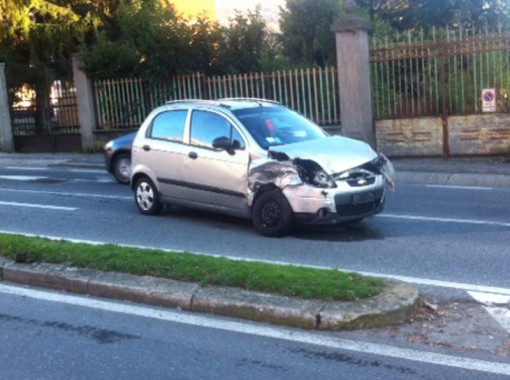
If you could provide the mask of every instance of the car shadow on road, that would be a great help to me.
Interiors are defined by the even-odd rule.
[[[359,222],[355,223],[346,223],[330,225],[308,225],[296,226],[291,235],[292,236],[298,239],[305,240],[315,240],[337,242],[357,242],[364,241],[381,240],[385,238],[384,232],[380,230],[378,226],[374,226],[367,222]]]
[[[346,242],[354,242],[380,240],[385,238],[384,232],[380,229],[380,225],[371,225],[369,220],[355,223],[346,223],[330,225],[297,225],[288,235],[282,238],[294,238],[302,240],[319,241]],[[242,230],[244,232],[265,238],[255,231],[250,220],[226,215],[174,206],[165,208],[164,214],[171,215],[191,221],[195,223],[205,224],[213,228],[220,229]]]

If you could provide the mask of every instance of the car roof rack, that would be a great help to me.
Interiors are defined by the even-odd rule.
[[[235,107],[235,102],[250,102],[258,104],[259,108],[263,106],[263,103],[267,103],[277,105],[283,105],[279,102],[274,100],[260,98],[238,97],[233,97],[231,98],[223,98],[214,100],[202,99],[182,99],[172,100],[165,102],[165,105],[169,105],[186,104],[186,103],[207,106],[214,106],[223,107],[229,109]],[[234,102],[229,104],[228,102]]]
[[[193,98],[191,99],[182,99],[166,101],[165,103],[166,105],[184,103],[196,103],[213,104],[217,105],[219,103],[218,102],[214,100],[198,99]]]
[[[234,97],[230,98],[222,98],[217,100],[221,102],[224,101],[248,101],[253,102],[260,103],[264,102],[269,103],[281,105],[282,103],[277,101],[268,99],[260,98],[240,97]]]

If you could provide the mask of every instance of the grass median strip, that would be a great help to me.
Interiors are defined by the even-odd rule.
[[[353,273],[346,273],[335,270],[325,270],[252,262],[247,262],[190,253],[170,252],[159,250],[131,248],[112,245],[95,245],[8,234],[0,234],[0,256],[20,262],[32,263],[41,262],[108,271],[151,276],[206,285],[234,287],[255,291],[266,292],[307,299],[316,299],[342,301],[352,301],[367,298],[379,294],[385,285],[382,280]]]

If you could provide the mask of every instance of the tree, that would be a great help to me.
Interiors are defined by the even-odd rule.
[[[206,14],[202,14],[193,22],[189,23],[189,45],[191,53],[187,59],[188,69],[196,71],[201,71],[208,75],[214,75],[223,72],[219,61],[220,47],[223,41],[222,29],[218,23],[209,19]]]
[[[83,19],[73,10],[73,6],[82,4],[81,0],[68,1],[18,0],[0,0],[0,23],[2,27],[0,33],[0,60],[15,63],[32,64],[32,70],[19,71],[17,77],[9,76],[11,85],[19,87],[25,84],[29,85],[35,90],[36,98],[36,131],[40,133],[44,131],[48,123],[47,109],[50,103],[50,90],[52,79],[58,74],[66,73],[67,65],[61,64],[76,49],[80,36],[83,31],[82,23]]]
[[[189,55],[190,48],[188,42],[188,29],[183,19],[180,18],[172,4],[166,4],[158,0],[118,0],[113,6],[99,9],[96,17],[103,21],[98,30],[85,41],[81,51],[84,63],[84,69],[91,78],[98,79],[133,76],[141,76],[158,80],[164,79],[176,73],[188,68],[186,61]]]
[[[254,11],[248,11],[246,15],[236,11],[235,16],[230,19],[229,27],[222,29],[223,40],[219,45],[219,52],[220,66],[225,73],[245,73],[254,72],[262,70],[262,56],[266,54],[271,47],[269,40],[270,34],[261,15],[260,6],[257,6]]]
[[[72,52],[78,44],[78,40],[83,30],[83,18],[73,10],[73,7],[84,3],[78,0],[70,1],[18,0],[0,0],[0,22],[2,26],[0,33],[0,57],[9,58],[21,62],[25,62],[34,64],[51,61],[56,61]]]
[[[339,18],[342,13],[341,6],[342,2],[338,0],[286,0],[285,7],[280,7],[280,27],[282,34],[283,51],[293,65],[304,64],[311,67],[315,64],[321,66],[335,61],[335,41],[334,34],[331,30],[331,26],[335,20]]]

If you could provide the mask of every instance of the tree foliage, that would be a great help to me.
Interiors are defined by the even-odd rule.
[[[101,25],[83,44],[81,50],[85,70],[92,78],[108,78],[130,76],[145,76],[157,79],[163,79],[188,67],[184,63],[187,57],[186,27],[171,4],[166,5],[159,1],[135,0],[119,0],[107,7],[96,9],[95,18],[101,20]]]
[[[316,64],[322,66],[335,60],[335,41],[334,34],[331,30],[331,26],[335,20],[339,18],[342,12],[341,9],[342,2],[338,0],[286,0],[285,7],[280,7],[280,28],[282,33],[283,53],[289,59],[292,64],[304,64],[308,66],[312,66]]]
[[[93,78],[106,78],[130,76],[140,76],[159,80],[178,73],[203,72],[210,75],[232,73],[244,73],[261,70],[266,63],[272,61],[267,57],[275,57],[274,53],[268,53],[272,48],[268,42],[269,34],[258,7],[253,11],[248,11],[246,15],[239,12],[231,19],[228,27],[223,27],[203,14],[193,21],[187,20],[180,16],[170,4],[164,5],[158,0],[118,0],[116,9],[110,8],[108,18],[103,15],[102,19],[107,20],[107,24],[100,28],[82,49],[86,72]]]
[[[56,61],[72,52],[77,44],[87,18],[80,15],[74,11],[73,6],[83,5],[80,0],[70,1],[18,0],[0,0],[0,23],[2,27],[0,31],[0,58],[36,64],[41,62]]]
[[[224,72],[235,73],[243,73],[256,72],[262,70],[262,58],[270,47],[268,40],[269,36],[265,21],[261,17],[260,6],[257,6],[254,11],[248,11],[246,15],[236,11],[235,16],[230,19],[229,27],[223,28],[221,33],[223,38],[219,46],[219,65]]]
[[[289,67],[333,64],[335,60],[335,38],[330,26],[342,16],[342,0],[285,0],[285,6],[280,7],[280,34],[269,31],[259,8],[243,13],[237,12],[225,28],[203,14],[192,20],[186,19],[175,10],[171,0],[0,0],[0,60],[10,62],[39,63],[58,62],[69,58],[72,53],[81,52],[86,72],[93,78],[110,78],[132,76],[148,77],[160,80],[177,73],[203,72],[210,75],[275,70],[285,65]],[[471,26],[496,25],[499,20],[508,25],[510,13],[508,0],[356,0],[374,22],[375,34],[386,33],[393,28],[400,30],[450,25]]]

